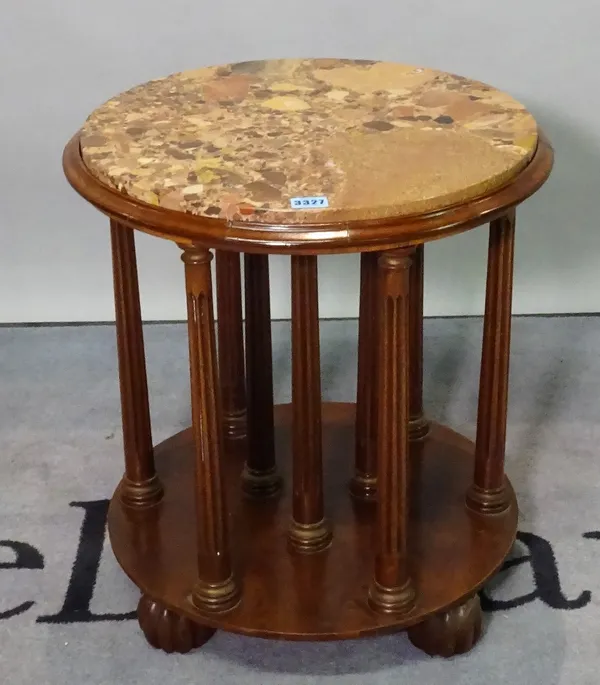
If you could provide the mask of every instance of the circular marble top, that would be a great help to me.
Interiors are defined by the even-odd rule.
[[[82,159],[95,178],[142,202],[204,217],[269,224],[291,224],[378,219],[434,211],[493,191],[516,175],[534,155],[537,143],[537,126],[532,116],[519,102],[485,84],[443,72],[392,63],[336,59],[307,59],[246,62],[180,73],[135,87],[111,100],[92,113],[80,133]]]

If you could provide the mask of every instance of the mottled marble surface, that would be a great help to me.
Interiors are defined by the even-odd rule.
[[[81,149],[85,164],[98,179],[128,195],[154,205],[207,217],[277,223],[370,219],[433,210],[475,197],[505,183],[532,159],[537,143],[537,124],[524,107],[509,96],[486,85],[451,74],[391,63],[328,59],[247,62],[180,73],[135,87],[104,104],[90,116],[81,133]],[[329,207],[304,210],[293,209],[290,200],[301,197],[326,197]]]

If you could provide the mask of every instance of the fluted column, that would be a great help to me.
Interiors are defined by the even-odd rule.
[[[111,236],[118,356],[125,465],[125,474],[121,482],[120,497],[123,504],[132,507],[146,507],[157,503],[162,497],[163,491],[155,470],[152,440],[145,359],[134,236],[132,229],[111,219]]]
[[[422,438],[428,433],[429,425],[424,413],[423,404],[423,307],[424,285],[424,244],[415,247],[410,269],[409,319],[409,398],[410,410],[409,439],[414,440]]]
[[[317,258],[313,256],[293,256],[291,260],[292,282],[292,393],[293,415],[293,474],[292,521],[288,534],[289,543],[292,549],[305,553],[319,552],[331,543],[331,532],[324,515],[323,486],[321,397],[320,374],[317,269]]]
[[[218,377],[210,263],[212,258],[210,251],[204,248],[186,247],[182,257],[185,266],[188,318],[192,419],[195,455],[195,484],[198,578],[192,590],[192,601],[201,611],[220,612],[233,608],[240,600],[240,588],[234,576],[229,548],[228,515],[225,499],[222,469],[223,439],[221,416],[221,396]]]
[[[409,359],[409,277],[412,249],[406,248],[383,253],[378,260],[379,281],[378,304],[378,372],[379,396],[377,444],[378,460],[377,468],[378,480],[375,569],[368,597],[371,608],[382,613],[406,613],[414,607],[415,593],[409,573],[407,542],[408,531],[409,407],[408,367]]]
[[[216,255],[216,265],[219,371],[223,408],[223,426],[226,443],[234,443],[246,437],[246,407],[244,365],[244,347],[241,290],[240,253],[217,250]]]
[[[248,424],[248,449],[246,462],[242,477],[242,485],[245,492],[252,497],[262,498],[274,496],[280,492],[282,483],[276,469],[274,431],[274,399],[273,386],[269,272],[268,255],[247,254],[244,259],[246,310],[246,360],[247,382]]]
[[[509,500],[504,472],[511,323],[515,213],[512,209],[508,214],[492,222],[490,228],[485,312],[476,442],[474,482],[467,495],[467,506],[478,513],[490,514],[500,513],[508,508]]]
[[[378,253],[362,253],[361,257],[359,315],[358,354],[355,441],[355,471],[350,483],[350,491],[353,497],[363,500],[373,500],[376,494],[377,484],[377,454],[376,447],[377,425],[377,332],[377,265]]]

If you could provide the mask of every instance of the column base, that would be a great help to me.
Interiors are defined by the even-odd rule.
[[[198,579],[193,588],[190,599],[193,605],[199,610],[203,612],[216,613],[223,613],[233,609],[241,602],[241,589],[232,574],[227,580],[217,583],[210,583]]]
[[[120,486],[120,497],[121,501],[125,506],[133,508],[146,508],[157,504],[163,497],[163,488],[156,474],[150,479],[143,482],[135,482],[128,479],[127,476],[123,476]]]
[[[305,554],[310,554],[319,552],[329,547],[332,541],[332,533],[325,519],[313,524],[302,524],[292,520],[288,535],[288,545],[293,551]]]
[[[429,433],[430,427],[429,422],[423,414],[419,416],[411,417],[409,421],[409,440],[413,441],[423,439]]]
[[[403,585],[398,587],[386,587],[373,580],[369,589],[368,598],[368,603],[371,608],[378,613],[399,615],[408,613],[416,606],[416,594],[410,578]]]
[[[509,509],[511,500],[505,477],[503,486],[493,490],[486,490],[472,484],[467,492],[466,499],[466,505],[468,509],[476,513],[486,515],[495,515],[504,513]]]
[[[223,418],[223,429],[225,442],[234,443],[243,440],[247,437],[247,415],[245,410],[238,413],[225,415]]]
[[[374,502],[377,494],[377,479],[375,475],[371,476],[367,474],[355,473],[349,483],[349,491],[352,497],[357,500],[364,501]]]
[[[266,499],[275,497],[281,493],[283,482],[282,478],[277,472],[276,467],[263,471],[253,469],[245,465],[242,475],[242,491],[249,497],[256,499]]]

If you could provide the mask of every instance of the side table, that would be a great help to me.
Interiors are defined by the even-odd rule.
[[[97,109],[64,150],[64,169],[71,184],[84,198],[110,217],[126,471],[112,499],[109,515],[110,540],[117,560],[142,593],[138,623],[152,646],[182,653],[205,642],[216,628],[255,636],[296,640],[342,639],[406,629],[412,642],[430,654],[448,656],[470,650],[482,632],[478,591],[500,566],[514,543],[518,505],[504,470],[515,208],[546,182],[554,153],[529,112],[511,97],[484,84],[443,72],[383,62],[316,59],[245,62],[180,73],[133,88]],[[476,442],[425,418],[422,406],[423,243],[481,226],[490,223],[487,286]],[[183,251],[188,315],[192,427],[153,447],[151,432],[133,228],[176,242]],[[357,385],[356,403],[322,403],[320,383],[317,257],[330,253],[361,253]],[[274,407],[268,254],[290,254],[292,297],[292,403]],[[210,251],[216,250],[218,335],[215,328]],[[244,260],[243,296],[240,253]]]

